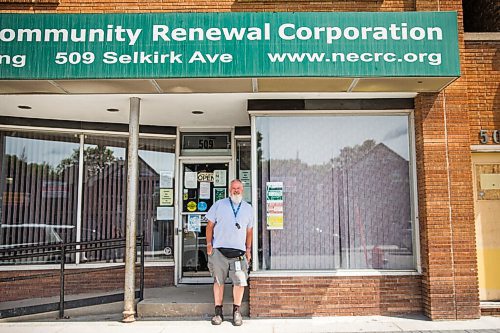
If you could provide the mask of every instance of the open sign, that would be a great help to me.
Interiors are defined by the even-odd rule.
[[[214,180],[214,174],[212,173],[204,172],[200,172],[199,174],[198,172],[197,178],[198,182],[213,182]]]

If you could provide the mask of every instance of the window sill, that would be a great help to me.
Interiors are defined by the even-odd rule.
[[[465,34],[464,32],[464,40],[467,41],[500,41],[500,32],[492,32],[478,33],[474,33],[470,32],[470,33],[466,32]]]
[[[421,273],[415,270],[347,270],[325,271],[254,271],[250,273],[250,277],[320,277],[333,277],[354,276],[358,277],[363,276],[418,276],[422,275]]]

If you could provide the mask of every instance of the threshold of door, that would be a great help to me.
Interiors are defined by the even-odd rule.
[[[198,284],[213,284],[214,279],[211,277],[184,277],[180,279],[178,283],[181,284],[191,284],[189,285]]]

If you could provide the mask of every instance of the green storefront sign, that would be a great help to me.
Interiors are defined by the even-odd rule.
[[[405,77],[411,76],[454,77],[460,76],[458,46],[457,17],[455,12],[346,13],[213,13],[113,14],[0,14],[0,79],[62,79],[236,77]]]

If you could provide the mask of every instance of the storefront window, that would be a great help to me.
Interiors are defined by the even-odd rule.
[[[79,143],[79,138],[72,135],[63,135],[14,132],[2,132],[0,136],[1,152],[1,176],[0,183],[1,189],[0,248],[5,248],[22,245],[31,245],[61,242],[74,242],[76,238],[76,226]],[[21,259],[14,263],[48,263],[55,262],[57,258],[49,256]]]
[[[82,241],[125,237],[126,214],[127,176],[127,138],[97,137],[89,137],[85,139],[84,160],[84,171],[82,229]],[[164,181],[168,184],[173,199],[173,182],[175,155],[174,140],[139,139],[139,172],[137,230],[138,235],[144,234],[147,245],[145,250],[146,260],[161,260],[173,257],[173,213],[172,220],[158,219],[157,209],[160,205],[160,175],[164,176]],[[108,250],[88,252],[83,260],[92,261],[122,261],[124,255],[123,250]]]
[[[126,156],[127,138],[121,137],[108,137],[86,136],[84,147],[82,203],[82,222],[81,241],[87,241],[102,240],[121,237],[125,237],[127,181],[127,167]],[[90,251],[82,254],[81,261],[122,261],[124,252],[121,248],[101,251]]]
[[[410,198],[410,160],[408,115],[348,115],[277,117],[256,117],[259,208],[259,256],[260,270],[321,270],[344,269],[414,269],[412,205]]]
[[[175,181],[174,177],[175,157],[175,140],[140,139],[139,148],[139,180],[138,225],[138,234],[144,232],[146,244],[145,254],[147,260],[157,260],[172,259],[174,254],[174,195]]]
[[[1,132],[1,177],[0,248],[61,242],[90,241],[125,237],[127,182],[127,137],[85,135],[83,148],[83,167],[80,239],[77,239],[78,192],[80,159],[80,135],[45,134],[28,132]],[[173,259],[173,213],[175,149],[175,140],[141,138],[139,142],[139,173],[137,231],[138,235],[144,234],[146,243],[145,255],[147,260]],[[122,249],[88,251],[80,253],[80,262],[123,262],[124,253]],[[59,258],[43,257],[19,260],[7,264],[56,263]],[[157,208],[161,206],[172,214],[159,213]],[[67,262],[76,262],[73,255]]]

